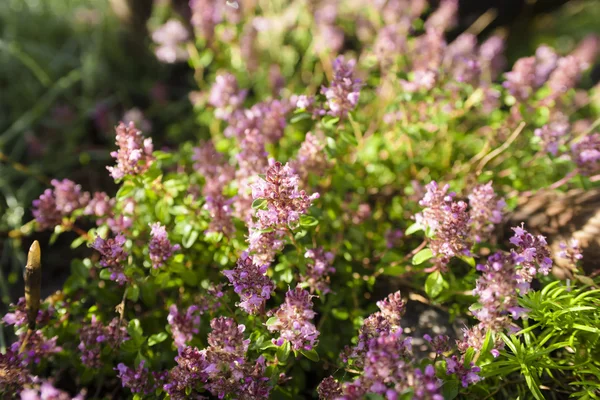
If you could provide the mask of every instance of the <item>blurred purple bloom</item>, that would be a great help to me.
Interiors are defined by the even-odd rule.
[[[149,244],[149,253],[153,268],[160,268],[171,257],[172,253],[181,249],[179,244],[172,245],[168,238],[165,226],[163,226],[158,222],[155,223],[150,224],[152,237]]]
[[[590,175],[597,174],[600,170],[600,133],[594,133],[583,137],[583,138],[577,142],[571,145],[571,157],[578,167],[579,172],[583,175]]]
[[[327,104],[329,109],[328,114],[338,117],[343,118],[357,106],[362,85],[360,80],[354,77],[355,60],[345,61],[341,55],[333,61],[333,67],[334,75],[329,87],[322,87],[321,92],[327,99]]]
[[[227,73],[217,76],[213,85],[210,91],[209,100],[209,104],[215,107],[215,116],[220,119],[227,120],[234,111],[240,109],[246,97],[247,91],[239,89],[237,79],[233,74]]]
[[[567,117],[561,114],[557,114],[554,119],[554,120],[534,131],[535,136],[540,138],[545,151],[555,156],[558,154],[558,149],[560,145],[565,143],[570,129],[570,126]]]
[[[69,216],[75,211],[85,208],[90,199],[90,193],[81,191],[81,186],[68,179],[59,180],[54,179],[50,182],[55,189],[46,189],[39,199],[33,201],[33,216],[41,229],[51,229],[61,224],[63,217]]]
[[[147,395],[153,392],[156,388],[150,380],[149,370],[144,367],[145,360],[142,360],[136,369],[130,368],[120,362],[114,370],[118,371],[117,378],[121,378],[122,387],[128,387],[132,393],[138,393]]]
[[[158,45],[155,51],[156,57],[161,61],[167,63],[173,63],[186,60],[188,55],[186,50],[181,46],[189,37],[188,32],[184,25],[179,21],[175,19],[170,19],[152,33],[152,40]]]
[[[328,275],[335,273],[336,269],[331,266],[334,258],[334,254],[330,252],[325,252],[324,248],[308,249],[303,256],[308,259],[306,273],[301,276],[301,281],[307,283],[310,289],[311,293],[318,292],[322,293],[324,295],[330,292],[329,283],[330,285],[330,276]]]
[[[494,226],[502,221],[503,211],[506,206],[505,201],[497,196],[492,186],[491,182],[476,186],[468,196],[470,209],[469,209],[471,229],[476,242],[480,242],[489,238],[493,232]]]
[[[186,346],[187,342],[192,340],[194,335],[199,333],[200,319],[200,311],[198,306],[193,305],[188,308],[185,314],[179,312],[177,306],[174,304],[170,306],[167,321],[170,326],[176,347],[181,351]]]
[[[97,368],[103,365],[100,359],[101,350],[105,346],[116,348],[123,342],[129,339],[126,334],[127,332],[125,327],[121,325],[119,318],[115,318],[106,326],[93,315],[89,324],[84,324],[79,331],[80,343],[78,347],[81,353],[81,360],[84,365],[89,368]]]
[[[525,58],[522,58],[516,61],[511,71],[504,74],[505,78],[503,85],[508,91],[513,96],[519,101],[525,101],[530,97],[534,89],[536,77],[536,61],[535,57],[529,57]]]
[[[464,365],[463,360],[459,360],[456,355],[450,358],[446,358],[446,366],[448,375],[456,375],[461,382],[463,387],[467,387],[471,384],[476,383],[482,379],[478,374],[481,369],[472,363],[468,367]]]
[[[116,128],[116,143],[119,148],[118,151],[111,152],[111,156],[117,161],[116,167],[106,167],[113,178],[118,181],[127,175],[140,175],[147,171],[154,160],[152,139],[143,137],[142,132],[138,130],[132,121],[128,125],[121,123]]]

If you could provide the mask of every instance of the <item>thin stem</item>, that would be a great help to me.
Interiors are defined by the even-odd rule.
[[[303,254],[302,253],[301,249],[294,237],[292,230],[288,227],[286,233],[287,231],[288,236],[297,250],[299,255]]]
[[[477,167],[476,174],[480,175],[483,169],[487,163],[507,149],[523,130],[527,123],[522,122],[506,141],[500,146],[494,150],[484,157]]]

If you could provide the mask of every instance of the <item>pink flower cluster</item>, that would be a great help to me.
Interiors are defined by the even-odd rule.
[[[147,171],[154,160],[152,138],[144,138],[141,131],[137,129],[134,123],[131,122],[127,125],[121,122],[116,128],[116,144],[120,148],[116,151],[111,152],[111,156],[117,161],[117,165],[113,167],[109,166],[107,168],[113,178],[118,181],[129,175],[140,175]]]
[[[283,345],[286,341],[289,342],[293,350],[311,350],[318,344],[317,340],[319,333],[312,321],[316,314],[313,310],[312,297],[307,290],[296,287],[294,290],[290,289],[286,294],[285,301],[274,314],[276,320],[272,323],[267,325],[268,330],[272,332],[279,332],[281,336],[277,339],[273,339],[273,343],[279,346]]]
[[[242,301],[238,305],[249,314],[254,314],[263,312],[266,300],[270,299],[271,293],[275,288],[274,284],[266,274],[269,265],[257,265],[245,252],[237,262],[236,268],[232,270],[224,270],[223,273],[228,279],[234,288],[235,293],[237,293]]]

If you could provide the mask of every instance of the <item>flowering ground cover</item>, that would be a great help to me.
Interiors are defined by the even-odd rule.
[[[597,239],[576,232],[597,232],[593,217],[581,225],[564,223],[568,237],[546,237],[535,230],[535,221],[510,219],[517,205],[543,191],[596,193],[600,176],[600,86],[594,86],[590,72],[600,53],[600,36],[587,36],[566,53],[545,45],[508,66],[502,33],[479,37],[469,29],[451,40],[446,35],[457,23],[458,1],[444,0],[434,7],[423,1],[340,1],[248,2],[192,0],[184,11],[164,3],[156,4],[149,37],[156,58],[165,64],[180,64],[192,72],[196,89],[187,94],[195,140],[158,148],[143,113],[130,114],[114,127],[114,145],[103,174],[119,187],[114,194],[88,189],[86,182],[55,178],[31,205],[32,220],[19,229],[24,236],[47,230],[51,243],[67,235],[75,240],[61,256],[70,272],[59,292],[39,298],[39,244],[32,244],[27,265],[26,292],[1,319],[13,333],[0,352],[0,392],[7,398],[36,399],[188,398],[267,399],[527,399],[600,398],[600,294],[597,262],[589,251]],[[422,323],[429,314],[445,316]]]

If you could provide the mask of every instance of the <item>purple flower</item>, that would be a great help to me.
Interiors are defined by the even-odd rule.
[[[569,264],[572,268],[576,269],[577,264],[583,257],[579,243],[577,239],[572,239],[568,242],[570,243],[562,242],[559,243],[560,250],[557,255],[560,258],[568,260]]]
[[[270,297],[275,286],[269,277],[265,275],[269,265],[256,265],[246,253],[243,253],[238,261],[235,269],[222,271],[228,279],[233,287],[235,292],[240,296],[241,301],[238,305],[250,314],[255,314],[263,311],[265,303]]]
[[[423,372],[419,369],[415,369],[414,373],[415,379],[413,395],[413,399],[418,400],[443,400],[444,398],[441,393],[441,389],[442,381],[436,377],[434,365],[427,365]]]
[[[405,339],[401,339],[402,329],[392,332],[384,332],[366,342],[366,351],[362,360],[358,365],[363,365],[363,376],[357,379],[349,385],[344,385],[344,394],[351,393],[359,387],[368,392],[385,395],[389,398],[394,393],[399,393],[407,388],[407,378],[410,374],[412,370],[412,354],[410,338]],[[345,398],[357,398],[355,397],[342,397]]]
[[[565,143],[570,127],[567,117],[561,114],[557,115],[554,120],[534,131],[535,136],[539,137],[544,148],[544,150],[555,156],[557,155],[559,146]]]
[[[132,121],[127,125],[121,122],[116,128],[116,143],[120,150],[111,152],[111,156],[117,161],[117,166],[107,168],[113,178],[118,181],[127,175],[140,175],[147,171],[154,160],[152,139],[143,137],[142,132],[138,130]]]
[[[558,56],[550,46],[542,45],[536,49],[535,60],[536,58],[535,73],[535,86],[538,87],[542,86],[545,83],[552,72],[557,66]]]
[[[33,388],[23,389],[20,393],[21,400],[84,400],[85,396],[85,392],[83,391],[77,396],[73,397],[68,393],[54,387],[51,381],[43,380],[40,385],[38,381]]]
[[[191,22],[197,29],[197,33],[202,36],[208,41],[211,41],[214,35],[214,30],[217,24],[221,22],[223,18],[224,2],[217,2],[210,0],[190,0],[189,5],[192,12]]]
[[[331,266],[334,258],[334,254],[330,252],[325,252],[324,249],[319,247],[314,249],[308,249],[303,256],[308,259],[306,273],[301,276],[301,280],[307,283],[312,294],[317,291],[324,295],[330,292],[329,283],[330,285],[330,276],[328,275],[335,273],[336,269]]]
[[[268,398],[270,389],[269,378],[264,376],[266,368],[264,358],[260,356],[254,363],[247,359],[246,354],[250,340],[244,338],[245,325],[236,325],[234,319],[223,317],[212,319],[211,324],[212,331],[208,336],[208,347],[203,350],[187,347],[182,350],[176,358],[177,366],[169,372],[168,382],[162,387],[172,397],[176,399],[190,398],[190,389],[194,390],[198,383],[203,382],[206,389],[219,398],[223,398],[228,395],[235,394],[236,398],[247,400],[261,398]]]
[[[27,364],[23,359],[24,354],[19,354],[18,350],[14,351],[10,348],[7,348],[4,354],[0,352],[0,370],[4,372],[0,376],[0,386],[5,390],[17,390],[23,387],[27,383],[31,382],[33,377],[30,374]]]
[[[321,92],[326,97],[329,110],[327,114],[338,117],[343,118],[357,106],[362,85],[360,80],[354,77],[355,60],[345,61],[342,55],[334,60],[333,65],[334,75],[329,87],[322,87]]]
[[[297,287],[293,290],[287,290],[285,301],[274,314],[275,321],[267,325],[268,330],[271,332],[279,331],[280,337],[276,340],[272,340],[276,345],[281,346],[285,341],[289,342],[293,350],[311,350],[316,346],[319,333],[312,321],[316,314],[313,310],[312,297],[307,290]]]
[[[240,109],[246,97],[247,91],[239,89],[237,80],[235,76],[229,73],[218,75],[217,76],[210,92],[209,99],[209,104],[215,107],[215,117],[224,120],[228,120],[231,114],[236,110]]]
[[[51,229],[62,223],[63,217],[70,216],[73,212],[85,208],[90,199],[90,193],[81,191],[81,185],[77,185],[73,181],[66,179],[61,181],[54,179],[50,182],[55,189],[46,189],[39,199],[33,201],[33,215],[40,229]]]
[[[233,210],[231,205],[235,199],[227,199],[219,194],[215,196],[207,196],[205,206],[204,204],[203,209],[207,210],[211,219],[207,232],[222,233],[226,236],[231,236],[235,231],[232,218]]]
[[[404,236],[404,231],[400,229],[390,229],[385,233],[386,247],[388,249],[393,249],[393,248],[398,246],[401,242],[401,240]]]
[[[509,92],[512,95],[519,101],[525,101],[532,95],[536,79],[536,61],[535,57],[528,57],[517,60],[513,67],[512,71],[508,72],[504,74],[506,81],[502,84]]]
[[[555,68],[548,78],[547,85],[550,90],[550,94],[543,100],[546,102],[554,101],[571,89],[574,88],[580,77],[582,72],[580,60],[573,56],[567,56],[559,59]]]
[[[319,197],[319,193],[315,193],[309,196],[302,190],[298,190],[299,177],[287,163],[284,167],[281,163],[277,162],[267,170],[265,179],[260,179],[256,184],[252,185],[252,193],[253,199],[262,199],[266,200],[266,210],[258,210],[256,214],[258,218],[257,226],[261,229],[280,227],[284,227],[298,222],[301,215],[306,214],[313,201]]]
[[[406,50],[408,31],[409,26],[405,23],[401,22],[387,25],[378,30],[376,41],[373,46],[375,55],[376,55],[383,69],[389,68],[402,51]]]
[[[490,181],[488,184],[476,186],[468,196],[470,209],[469,212],[472,233],[476,242],[480,242],[489,238],[493,232],[495,224],[502,222],[502,214],[506,204],[504,200],[496,195]]]
[[[352,348],[346,348],[344,358],[353,360],[360,363],[364,356],[368,344],[370,340],[384,334],[399,332],[403,333],[399,325],[400,321],[406,310],[404,301],[402,300],[400,291],[388,295],[386,299],[377,302],[380,311],[374,313],[364,320],[363,324],[359,332],[359,339],[357,345]],[[410,339],[405,339],[404,346],[410,347]]]
[[[309,174],[321,175],[330,166],[325,151],[325,138],[323,132],[318,132],[315,134],[308,132],[303,143],[301,145],[295,160],[290,161],[289,165],[300,178],[303,183],[306,183],[309,176]]]
[[[130,368],[120,362],[114,370],[118,371],[117,377],[121,379],[122,387],[128,387],[132,393],[150,394],[156,389],[156,385],[153,385],[150,379],[149,369],[144,368],[145,360],[142,360],[136,369]]]
[[[419,204],[426,208],[420,213],[415,216],[416,221],[424,227],[428,229],[434,235],[430,242],[430,247],[433,253],[436,257],[436,264],[443,269],[448,263],[452,257],[464,254],[469,254],[470,245],[470,217],[467,211],[467,204],[462,201],[454,202],[455,193],[448,193],[449,186],[447,185],[440,189],[437,182],[433,181],[426,186],[427,192]]]
[[[16,305],[10,303],[10,307],[13,311],[6,314],[2,319],[3,322],[8,325],[13,325],[17,328],[27,325],[27,315],[26,308],[25,297],[20,297]],[[36,319],[36,323],[38,326],[46,324],[50,319],[54,312],[54,307],[50,305],[47,310],[39,309]]]
[[[114,318],[107,326],[103,325],[101,321],[97,320],[96,316],[92,315],[90,323],[82,326],[79,331],[80,343],[78,347],[81,353],[81,359],[83,364],[89,368],[97,368],[101,366],[100,354],[103,346],[106,346],[115,348],[128,339],[126,332],[126,328],[122,326],[118,318]]]
[[[280,230],[264,231],[256,229],[251,224],[248,237],[248,250],[252,255],[251,257],[254,263],[262,265],[269,265],[274,260],[277,253],[283,249],[285,245],[284,239],[284,231]]]
[[[482,71],[486,72],[487,74],[488,81],[493,81],[503,69],[506,62],[503,54],[505,45],[505,41],[502,37],[493,35],[484,42],[481,45],[479,49],[479,63],[481,66]]]
[[[149,246],[149,253],[153,268],[160,268],[171,257],[172,253],[180,249],[180,244],[172,245],[167,236],[166,228],[158,222],[150,224],[152,237]]]
[[[430,344],[431,348],[437,355],[441,355],[446,352],[450,350],[449,337],[445,335],[438,335],[433,338],[432,339],[430,335],[426,334],[422,337]]]
[[[467,33],[463,33],[447,46],[443,61],[444,69],[458,82],[464,82],[474,84],[478,82],[480,76],[481,70],[480,64],[476,54],[477,39],[474,35]]]
[[[122,285],[129,280],[124,273],[123,263],[127,260],[128,254],[123,248],[126,241],[125,235],[119,234],[114,239],[110,238],[105,240],[98,236],[92,246],[96,250],[101,253],[100,265],[109,269],[111,274],[110,279]]]
[[[32,203],[33,207],[32,213],[40,229],[44,230],[48,229],[52,229],[56,226],[62,224],[62,214],[56,209],[56,203],[52,189],[46,189],[42,195]]]
[[[200,311],[198,306],[193,305],[188,308],[185,314],[179,313],[177,306],[174,304],[169,307],[169,313],[167,319],[169,325],[170,325],[175,344],[180,352],[185,347],[187,343],[193,339],[193,335],[199,333],[200,319]]]
[[[440,68],[446,47],[446,43],[442,32],[436,29],[431,28],[426,30],[425,34],[419,36],[414,40],[412,48],[410,50],[410,55],[413,71],[421,70],[422,71],[436,71]]]
[[[515,233],[513,237],[509,240],[517,249],[512,251],[514,261],[522,267],[519,273],[522,280],[531,281],[531,277],[539,272],[547,276],[552,266],[552,261],[550,257],[550,251],[544,236],[540,235],[535,236],[528,233],[523,227],[523,223],[520,227],[513,227],[512,229]],[[538,269],[535,268],[537,264]]]
[[[173,63],[186,60],[188,56],[187,51],[181,46],[189,37],[188,32],[184,25],[179,21],[175,19],[170,19],[152,33],[152,40],[158,45],[155,51],[156,56],[161,62],[168,63]]]
[[[113,216],[113,209],[117,200],[109,197],[106,193],[102,192],[95,192],[84,210],[84,214],[92,216],[99,218],[97,222],[99,226],[102,224],[105,218]]]
[[[594,133],[583,137],[577,142],[571,145],[571,157],[578,167],[579,172],[583,175],[590,175],[597,174],[600,170],[600,133]]]
[[[189,398],[188,388],[193,388],[207,375],[203,373],[205,361],[205,354],[196,348],[187,347],[180,351],[175,359],[177,366],[170,370],[162,389],[173,399],[181,400]]]
[[[467,387],[471,384],[476,383],[482,379],[478,374],[480,372],[480,368],[471,363],[469,367],[465,366],[463,360],[459,360],[456,355],[449,358],[445,358],[446,362],[447,374],[451,375],[455,374],[461,381],[463,387]]]
[[[333,376],[329,376],[321,381],[317,389],[318,394],[320,399],[325,400],[333,400],[341,397],[342,393],[342,389],[340,384]]]
[[[442,0],[439,5],[439,6],[429,17],[426,21],[424,26],[428,29],[435,29],[441,32],[443,32],[451,28],[456,24],[458,15],[458,0]]]
[[[223,154],[216,150],[212,141],[206,141],[193,149],[192,161],[194,161],[193,167],[195,171],[206,179],[213,179],[218,176],[225,162]]]
[[[13,353],[19,353],[25,339],[27,341],[23,350],[22,355],[23,362],[29,365],[34,364],[39,364],[42,359],[47,359],[52,355],[63,350],[61,347],[57,346],[57,342],[58,336],[48,339],[45,336],[41,330],[36,330],[29,335],[25,332],[21,333],[17,341],[12,344],[10,348]]]

